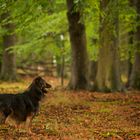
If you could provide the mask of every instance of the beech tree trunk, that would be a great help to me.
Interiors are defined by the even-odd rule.
[[[100,19],[101,20],[100,35],[100,45],[99,56],[97,72],[96,78],[95,89],[99,91],[106,92],[116,91],[120,91],[122,87],[121,86],[120,72],[119,63],[119,53],[118,49],[119,43],[119,29],[118,12],[116,11],[107,11],[106,10],[108,5],[108,2],[109,4],[110,0],[104,0],[102,1],[101,2],[101,11],[102,9],[105,13],[105,10],[106,12],[106,16]],[[115,0],[114,3],[117,7],[117,0]],[[109,16],[113,17],[112,18],[112,20],[108,20]],[[111,13],[113,14],[111,15],[107,16]],[[114,10],[114,8],[112,8],[110,9]]]
[[[69,88],[72,89],[86,89],[88,84],[87,76],[88,70],[87,72],[88,66],[87,56],[86,41],[86,36],[84,23],[83,23],[79,20],[81,19],[81,15],[80,11],[75,11],[74,6],[74,0],[67,0],[67,16],[69,24],[69,28],[70,40],[72,51],[72,68],[71,79],[69,83]]]
[[[137,30],[135,34],[134,35],[134,40],[136,43],[135,55],[134,62],[132,69],[132,71],[130,79],[130,87],[137,89],[140,89],[140,25],[138,25],[137,28]],[[134,0],[134,4],[136,8],[138,16],[137,18],[137,22],[140,22],[140,0]]]
[[[3,46],[4,48],[2,60],[2,65],[1,70],[0,79],[8,81],[12,81],[17,79],[16,74],[16,65],[15,54],[13,52],[9,51],[9,48],[14,45],[15,45],[16,39],[16,35],[13,33],[15,29],[15,25],[11,23],[8,23],[2,26],[2,28],[4,28],[7,32],[3,37]],[[2,15],[2,19],[6,19],[9,15],[9,13],[6,13]]]
[[[88,86],[89,90],[93,91],[92,90],[94,91],[95,82],[96,78],[97,70],[97,66],[98,62],[93,60],[92,59],[89,63],[89,67],[88,76],[88,84],[89,82]]]

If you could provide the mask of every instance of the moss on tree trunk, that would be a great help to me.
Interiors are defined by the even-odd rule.
[[[140,26],[137,26],[137,30],[135,34],[134,35],[134,40],[136,43],[135,55],[134,62],[132,69],[132,71],[130,79],[130,87],[137,89],[140,89]],[[137,1],[134,1],[134,4],[136,8],[138,14],[137,18],[137,22],[140,22],[140,15],[139,17],[140,11],[140,2],[139,0],[135,0]]]
[[[121,86],[120,74],[119,63],[119,57],[118,53],[119,53],[118,49],[119,43],[119,33],[118,20],[118,16],[116,11],[112,12],[112,13],[111,17],[108,16],[108,12],[110,11],[106,11],[106,16],[102,18],[101,16],[100,38],[100,46],[99,55],[97,72],[95,85],[95,89],[99,91],[107,92],[114,91],[120,91],[122,87]],[[109,0],[105,1],[101,1],[101,10],[103,10],[104,11],[108,5],[109,1]],[[116,3],[113,3],[117,5],[117,0]],[[112,18],[110,21],[109,18]],[[113,7],[112,10],[114,10]]]
[[[12,32],[14,32],[15,26],[13,23],[8,23],[2,26],[6,31],[7,31],[5,35],[3,37],[3,45],[4,49],[2,58],[2,65],[1,70],[0,79],[8,81],[12,81],[17,79],[16,74],[16,63],[15,56],[14,52],[12,52],[10,51],[10,47],[14,46],[16,41],[16,35]],[[6,14],[3,14],[1,18],[6,19],[8,16],[9,18],[9,13],[4,13]]]

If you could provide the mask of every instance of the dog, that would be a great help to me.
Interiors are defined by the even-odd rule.
[[[52,87],[51,86],[51,85],[47,83],[44,79],[39,76],[35,78],[27,89],[23,93],[15,94],[0,94],[0,122],[1,124],[5,123],[8,117],[12,118],[12,119],[16,120],[17,127],[19,127],[22,122],[25,122],[25,126],[28,132],[31,133],[30,127],[32,120],[36,114],[39,110],[39,104],[41,100],[45,95],[46,92],[47,94],[47,89]]]

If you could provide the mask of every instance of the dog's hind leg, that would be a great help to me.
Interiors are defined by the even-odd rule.
[[[3,114],[5,118],[4,123],[7,123],[8,125],[8,121],[10,117],[12,114],[12,109],[8,108],[6,108],[3,110]]]
[[[6,115],[2,112],[0,112],[0,124],[5,124],[5,123],[7,116],[4,116]]]

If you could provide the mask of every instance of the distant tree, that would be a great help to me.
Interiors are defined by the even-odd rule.
[[[119,65],[119,58],[118,54],[119,54],[118,48],[119,44],[119,21],[118,4],[118,0],[113,0],[115,1],[109,0],[102,0],[100,4],[101,8],[101,12],[104,13],[100,20],[100,41],[99,39],[100,46],[98,64],[97,73],[96,77],[96,81],[95,86],[96,90],[103,91],[108,91],[106,92],[115,91],[120,91],[122,87],[121,88],[121,83]]]
[[[136,9],[134,7],[134,3],[133,5],[134,0],[122,0],[124,1],[119,1],[119,53],[120,57],[121,77],[123,84],[127,87],[129,87],[130,83],[130,77],[132,69],[132,63],[134,60],[134,52],[135,48],[134,37],[134,33],[136,29]]]
[[[136,29],[136,31],[134,35],[134,40],[136,45],[134,46],[136,47],[135,50],[134,62],[131,75],[130,80],[130,86],[137,89],[140,89],[140,2],[139,0],[135,0],[133,1],[135,8],[136,6],[137,16],[137,24],[138,22]]]
[[[97,68],[97,64],[98,62],[94,60],[91,60],[89,63],[88,77],[88,82],[89,82],[88,86],[89,90],[94,90],[95,80],[96,80]]]
[[[80,13],[80,9],[76,9],[75,7],[76,5],[74,0],[67,0],[67,14],[69,26],[70,41],[71,45],[72,53],[72,68],[71,79],[69,83],[69,88],[72,89],[86,89],[88,83],[87,76],[87,67],[88,63],[87,56],[86,39],[85,26],[83,22],[81,21],[82,13],[81,11]]]
[[[11,52],[10,49],[11,46],[15,45],[16,41],[16,36],[14,32],[15,28],[15,25],[12,23],[5,23],[2,27],[5,32],[5,34],[3,36],[3,49],[2,64],[1,68],[0,79],[5,80],[11,81],[12,79],[12,81],[17,79],[16,70],[16,58],[14,52]],[[4,20],[5,20],[10,17],[10,15],[7,11],[7,13],[2,14],[1,18]]]

